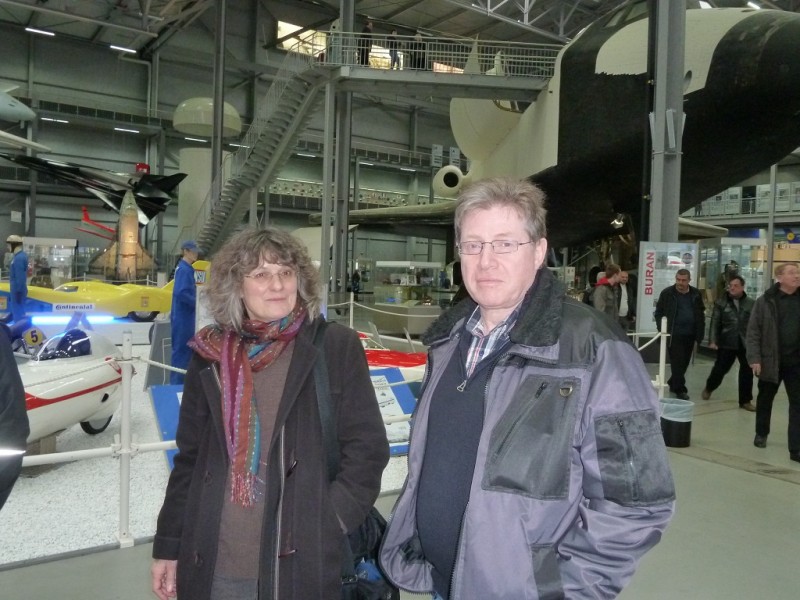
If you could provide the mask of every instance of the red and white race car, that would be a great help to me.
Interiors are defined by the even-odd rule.
[[[114,344],[102,336],[91,331],[72,329],[56,335],[45,341],[36,349],[35,344],[39,342],[42,334],[35,329],[24,332],[22,348],[26,348],[30,354],[30,358],[20,358],[18,366],[24,387],[30,427],[29,443],[35,441],[79,423],[86,433],[96,434],[106,430],[121,400],[121,368],[117,361],[122,355]]]

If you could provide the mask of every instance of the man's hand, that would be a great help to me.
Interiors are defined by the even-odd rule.
[[[161,600],[166,600],[177,596],[176,583],[177,560],[169,560],[155,559],[151,567],[152,585],[152,590],[157,597]]]
[[[761,371],[761,364],[759,363],[754,363],[750,365],[754,375],[759,378]]]
[[[710,342],[709,344],[709,348],[713,350],[717,350],[718,348],[717,344],[713,342]]]

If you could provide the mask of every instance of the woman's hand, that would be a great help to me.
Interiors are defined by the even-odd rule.
[[[165,600],[176,597],[177,593],[176,587],[176,580],[177,560],[169,560],[155,559],[151,567],[152,590],[157,597],[161,600]]]

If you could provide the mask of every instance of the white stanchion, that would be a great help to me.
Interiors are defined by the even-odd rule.
[[[119,438],[120,481],[119,527],[117,535],[121,548],[134,546],[134,540],[130,532],[129,522],[130,512],[130,465],[132,449],[131,444],[131,415],[133,366],[132,361],[132,334],[129,330],[123,333],[122,359],[121,363],[122,373],[122,381],[121,422]]]

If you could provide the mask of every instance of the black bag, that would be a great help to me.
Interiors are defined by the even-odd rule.
[[[365,520],[358,528],[343,537],[342,600],[399,600],[399,590],[387,581],[378,564],[377,559],[381,541],[387,525],[386,521],[376,508],[372,507]],[[329,382],[323,346],[326,323],[322,322],[316,334],[314,342],[321,358],[315,362],[314,374],[319,412],[322,424],[323,444],[325,449],[327,468],[330,481],[334,480],[339,470],[339,452],[330,400]]]

